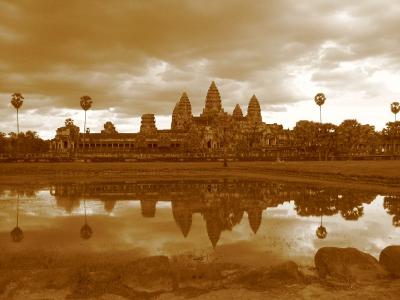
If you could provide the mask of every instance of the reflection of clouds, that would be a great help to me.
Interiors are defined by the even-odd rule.
[[[171,208],[171,201],[157,201],[155,217],[143,219],[140,201],[117,201],[111,216],[106,210],[102,201],[90,200],[86,201],[88,223],[94,232],[90,240],[84,242],[80,238],[80,229],[84,225],[83,202],[69,214],[61,207],[57,206],[54,198],[45,191],[39,191],[36,199],[21,199],[20,223],[26,237],[17,247],[29,249],[52,249],[69,252],[92,251],[132,250],[140,254],[179,254],[196,251],[201,252],[211,252],[212,248],[207,234],[205,218],[198,212],[193,213],[190,229],[186,239],[175,222]],[[383,208],[383,197],[379,196],[371,204],[364,204],[364,216],[357,221],[346,221],[338,214],[331,216],[324,216],[323,223],[329,233],[325,240],[318,240],[315,235],[315,231],[320,224],[320,217],[303,217],[296,215],[293,201],[265,209],[256,235],[253,232],[246,212],[243,219],[229,230],[222,230],[214,256],[228,260],[240,258],[243,263],[251,263],[256,261],[251,257],[264,257],[266,262],[286,258],[290,258],[308,262],[318,248],[325,246],[346,247],[355,247],[376,256],[387,245],[400,243],[399,231],[391,225],[391,218]],[[15,226],[15,201],[0,201],[1,208],[0,213],[0,250],[11,251],[17,246],[10,244],[9,233]]]

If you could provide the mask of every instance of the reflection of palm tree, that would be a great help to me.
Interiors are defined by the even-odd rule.
[[[19,192],[17,195],[17,208],[16,223],[16,227],[11,231],[10,235],[13,242],[20,242],[23,240],[24,236],[22,229],[19,226]]]
[[[322,224],[322,217],[323,217],[321,214],[321,222],[319,227],[317,228],[316,233],[317,237],[320,239],[325,239],[327,235],[327,231],[325,227]]]
[[[85,224],[81,227],[80,234],[81,238],[86,240],[90,239],[93,233],[92,228],[88,225],[87,220],[86,205],[86,201],[84,198],[84,208]]]
[[[395,123],[397,120],[397,113],[399,113],[400,111],[400,103],[398,102],[394,102],[392,103],[391,104],[391,111],[395,116]]]
[[[322,105],[325,103],[326,99],[325,95],[322,93],[318,93],[314,98],[315,103],[319,106],[320,110],[320,123],[322,123]]]

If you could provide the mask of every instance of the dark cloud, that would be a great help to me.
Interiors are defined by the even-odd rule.
[[[40,109],[42,116],[48,116],[49,108],[62,109],[79,109],[79,96],[89,94],[94,100],[94,109],[105,110],[111,107],[133,117],[149,112],[168,116],[183,90],[188,91],[195,113],[201,112],[209,82],[215,79],[223,97],[224,106],[229,112],[237,102],[245,108],[253,92],[260,98],[263,111],[275,105],[293,104],[311,98],[316,89],[339,89],[344,83],[348,93],[365,90],[367,95],[376,95],[376,85],[368,80],[383,68],[389,74],[398,74],[400,43],[399,21],[400,5],[395,1],[364,1],[360,4],[346,1],[325,2],[317,1],[300,2],[292,0],[278,1],[253,1],[249,3],[237,0],[201,1],[156,0],[151,1],[49,1],[4,1],[0,3],[0,95],[8,95],[16,90],[26,95],[26,106],[30,105],[29,109]],[[0,117],[6,118],[9,114],[7,106],[9,99],[2,96]],[[350,71],[343,66],[352,63],[354,68]],[[348,85],[350,79],[355,83]]]

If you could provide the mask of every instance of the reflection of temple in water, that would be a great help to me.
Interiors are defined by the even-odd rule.
[[[392,222],[393,226],[398,227],[400,226],[400,196],[388,196],[384,198],[384,207],[388,214],[393,216]]]
[[[51,189],[51,193],[55,198],[59,206],[70,212],[76,207],[79,207],[81,199],[96,199],[104,202],[104,207],[107,212],[111,212],[117,201],[132,200],[140,201],[142,217],[151,218],[156,217],[156,206],[158,201],[171,201],[172,215],[184,237],[188,236],[191,228],[193,215],[198,213],[203,217],[208,236],[213,246],[216,246],[223,230],[231,230],[240,223],[245,213],[248,218],[249,226],[254,233],[258,231],[262,222],[263,211],[271,207],[275,207],[288,201],[294,201],[295,208],[298,215],[303,216],[330,216],[340,213],[345,220],[356,220],[363,215],[363,204],[372,202],[376,195],[368,192],[354,192],[350,190],[322,189],[293,184],[281,184],[266,182],[220,180],[207,182],[189,181],[128,183],[57,185]]]

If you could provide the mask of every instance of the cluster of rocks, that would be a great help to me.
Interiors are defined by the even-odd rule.
[[[109,295],[116,295],[120,297],[132,299],[150,299],[165,293],[189,297],[226,289],[244,289],[254,291],[278,291],[282,294],[282,289],[301,289],[313,284],[332,287],[331,283],[341,282],[368,286],[372,285],[379,286],[383,280],[400,277],[400,246],[389,246],[382,251],[378,260],[368,254],[353,248],[345,248],[325,247],[318,250],[315,256],[315,269],[308,269],[300,268],[294,261],[288,261],[269,267],[254,267],[239,265],[221,261],[213,261],[201,260],[197,257],[186,256],[180,256],[169,258],[165,256],[153,256],[130,260],[123,258],[118,260],[110,259],[106,262],[100,263],[94,258],[77,265],[62,263],[49,259],[38,264],[33,261],[29,264],[20,260],[18,267],[13,264],[11,272],[9,266],[2,264],[3,271],[0,277],[0,298],[10,299],[12,295],[19,295],[18,291],[28,290],[32,293],[46,289],[62,294],[70,298],[98,298]]]
[[[347,248],[325,247],[318,250],[314,259],[316,269],[320,278],[326,279],[327,278],[340,279],[348,281],[372,281],[390,277],[392,278],[396,278],[400,277],[400,246],[387,246],[380,254],[379,261],[371,255],[360,251],[354,248]]]

